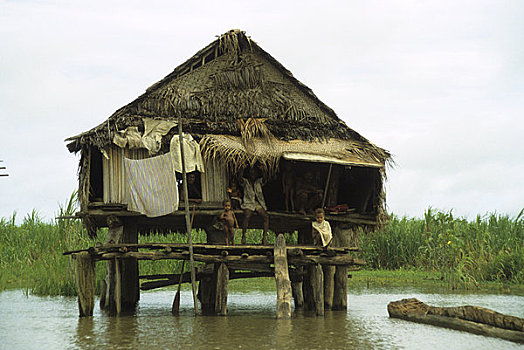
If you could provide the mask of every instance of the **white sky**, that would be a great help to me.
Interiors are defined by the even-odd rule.
[[[15,211],[19,220],[35,209],[46,219],[51,219],[77,186],[78,156],[68,153],[63,140],[98,125],[119,108],[131,101],[225,31],[239,27],[309,87],[352,128],[377,145],[391,151],[397,164],[389,173],[387,187],[388,210],[396,214],[421,217],[428,207],[452,211],[457,215],[471,217],[492,212],[515,215],[524,207],[524,20],[524,1],[488,1],[288,1],[12,1],[0,0],[0,155],[9,177],[0,177],[0,217],[11,217]]]

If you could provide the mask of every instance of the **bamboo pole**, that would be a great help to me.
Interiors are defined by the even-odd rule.
[[[333,164],[331,163],[330,162],[328,173],[326,182],[323,195],[322,201],[321,208],[324,208],[325,203],[327,195],[329,184],[331,176]]]
[[[193,255],[192,234],[192,229],[190,219],[189,208],[189,204],[187,182],[187,177],[185,164],[184,149],[183,144],[182,121],[180,114],[178,120],[178,130],[180,145],[181,161],[182,165],[183,183],[184,193],[185,215],[186,226],[188,238],[190,261],[192,291],[194,304],[194,312],[196,316],[198,313],[198,304],[196,292],[196,281],[194,261]]]

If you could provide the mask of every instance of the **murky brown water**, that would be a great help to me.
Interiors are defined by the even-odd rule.
[[[0,293],[0,349],[176,349],[180,348],[203,349],[466,349],[523,349],[521,345],[502,340],[388,318],[387,302],[407,297],[415,297],[432,305],[447,306],[471,304],[485,307],[524,318],[524,296],[489,295],[423,294],[414,290],[398,289],[392,290],[368,289],[348,296],[349,311],[345,312],[327,312],[325,317],[316,317],[301,313],[295,314],[291,320],[275,320],[275,295],[262,293],[248,294],[230,294],[228,301],[230,314],[226,317],[208,316],[193,317],[191,292],[182,292],[181,315],[175,318],[169,313],[174,291],[158,291],[142,294],[140,305],[135,316],[109,317],[95,309],[95,316],[88,318],[78,318],[76,298],[26,296],[22,291],[7,291]]]

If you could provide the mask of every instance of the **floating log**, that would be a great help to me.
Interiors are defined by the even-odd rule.
[[[430,306],[422,302],[415,298],[410,298],[388,303],[388,312],[391,317],[421,323],[464,331],[476,334],[500,338],[520,343],[524,343],[524,319],[499,313],[489,309],[473,306],[447,307],[438,307]]]
[[[288,267],[286,249],[284,234],[279,234],[276,240],[274,248],[274,261],[275,277],[277,293],[277,304],[276,311],[277,319],[287,318],[291,318],[291,299],[292,295],[291,290],[291,284],[289,276],[289,271]]]
[[[95,262],[87,252],[82,252],[76,255],[77,264],[76,271],[76,280],[78,299],[79,311],[80,317],[91,316],[93,315],[95,292]]]

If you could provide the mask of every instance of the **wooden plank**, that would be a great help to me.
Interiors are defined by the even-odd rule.
[[[188,249],[188,245],[184,243],[149,243],[141,244],[127,243],[125,244],[107,244],[100,246],[84,249],[64,252],[63,255],[67,255],[84,251],[91,251],[95,254],[101,254],[107,252],[113,252],[118,251],[124,247],[128,249],[132,248],[145,249],[167,249],[183,251]],[[239,255],[245,253],[252,254],[259,254],[264,255],[272,252],[273,248],[264,247],[257,245],[238,245],[232,246],[216,244],[194,244],[193,248],[195,252],[227,251],[228,254]],[[291,245],[286,247],[287,255],[319,254],[323,253],[328,255],[332,253],[341,254],[360,250],[356,247],[333,247],[325,248],[309,245]]]
[[[276,311],[277,319],[287,318],[291,318],[291,299],[292,295],[291,290],[291,285],[289,277],[289,273],[287,259],[287,254],[284,235],[280,234],[276,240],[274,248],[274,264],[277,293],[277,306]]]
[[[340,266],[361,265],[366,264],[362,260],[356,259],[349,255],[341,255],[332,257],[324,256],[314,256],[292,257],[288,257],[288,264],[298,266],[316,264]],[[182,253],[176,252],[167,253],[161,252],[134,252],[116,252],[104,253],[96,256],[96,260],[109,260],[114,258],[123,259],[133,258],[139,260],[164,260],[168,259],[189,260],[188,254],[183,252]],[[260,264],[269,264],[273,263],[273,257],[269,256],[255,255],[246,257],[231,255],[226,256],[218,255],[194,254],[194,261],[213,263],[221,263],[240,262]]]

